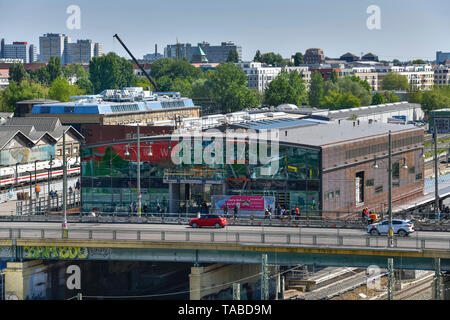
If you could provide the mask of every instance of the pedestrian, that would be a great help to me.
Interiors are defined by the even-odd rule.
[[[158,215],[161,213],[161,207],[159,202],[157,202],[156,208]]]
[[[76,190],[80,190],[80,182],[81,181],[77,180],[75,187]]]
[[[36,199],[39,199],[40,187],[39,185],[36,185],[35,188]]]
[[[296,219],[299,219],[300,215],[300,211],[298,206],[297,205],[295,209],[296,211]]]
[[[73,189],[71,185],[69,188],[69,194],[70,196],[73,192]]]
[[[281,204],[278,204],[276,210],[276,215],[278,219],[281,218],[282,213],[282,209],[280,205]]]
[[[12,199],[14,195],[14,191],[12,187],[8,192],[9,199]]]
[[[228,218],[228,211],[229,209],[227,203],[225,202],[223,210],[224,214],[225,217]]]
[[[270,205],[270,203],[267,208],[267,209],[269,213],[269,219],[271,219],[272,215],[272,209]]]
[[[238,215],[239,207],[239,202],[235,204],[234,209],[234,214],[233,218],[236,219],[237,219]]]

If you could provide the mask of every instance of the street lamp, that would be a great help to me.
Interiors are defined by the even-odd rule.
[[[47,199],[47,211],[49,214],[50,208],[50,191],[52,171],[53,159],[53,155],[50,155],[49,167],[48,172],[48,184],[47,182],[48,187],[47,192],[48,196]]]
[[[30,171],[27,171],[28,175],[29,173],[30,183],[30,194],[29,209],[29,213],[31,216],[32,210],[32,173],[34,172]]]

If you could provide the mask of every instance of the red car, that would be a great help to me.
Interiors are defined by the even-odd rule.
[[[199,218],[195,218],[190,221],[188,224],[194,228],[203,227],[210,227],[221,228],[225,227],[228,223],[226,218],[221,217],[217,215],[204,215]]]

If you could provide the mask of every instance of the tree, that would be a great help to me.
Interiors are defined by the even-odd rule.
[[[296,54],[295,52],[294,59],[294,66],[300,66],[298,65],[304,64],[304,60],[303,55],[301,52],[297,52]]]
[[[344,94],[349,92],[360,100],[361,105],[367,106],[371,104],[372,100],[372,96],[369,90],[367,90],[368,83],[359,79],[359,78],[355,77],[356,79],[352,81],[352,78],[346,77],[338,80],[338,86],[339,88],[338,93]],[[364,85],[365,82],[367,85]]]
[[[201,69],[195,67],[188,62],[183,60],[176,60],[168,58],[159,59],[152,64],[151,76],[156,79],[165,76],[169,77],[171,80],[175,80],[177,78],[185,78],[189,77],[193,79],[197,79],[201,77],[202,73]]]
[[[395,59],[392,61],[395,66],[397,66],[401,65],[401,62],[397,59]]]
[[[383,92],[383,94],[385,103],[392,103],[399,102],[400,100],[398,96],[397,95],[396,96],[394,91],[387,91]]]
[[[383,90],[408,90],[409,86],[407,77],[406,76],[395,73],[389,73],[383,78],[382,85]]]
[[[429,113],[428,112],[433,110],[445,108],[449,108],[450,106],[450,97],[445,94],[442,90],[431,90],[433,91],[428,91],[423,93],[422,104],[422,108],[425,112]]]
[[[172,80],[169,76],[165,75],[163,76],[162,76],[156,80],[156,84],[161,92],[165,92],[173,90],[172,89]]]
[[[230,62],[235,63],[239,62],[239,58],[236,50],[234,50],[230,49],[228,55],[226,62]]]
[[[258,100],[254,93],[247,88],[247,76],[241,68],[232,63],[222,63],[217,66],[215,70],[212,70],[207,73],[207,79],[204,84],[208,88],[203,90],[209,92],[209,97],[215,100],[222,108],[222,112],[232,112],[241,110],[247,108],[252,108],[258,105]]]
[[[337,83],[338,79],[338,74],[336,70],[333,70],[330,78],[331,82],[336,83]]]
[[[88,78],[89,76],[88,72],[85,69],[81,64],[71,64],[66,66],[63,70],[63,74],[66,79],[69,80],[69,79],[74,77],[78,79],[84,78]]]
[[[298,105],[298,99],[295,90],[289,81],[289,77],[288,73],[283,71],[273,80],[268,85],[264,92],[264,103],[268,105],[276,106],[287,103]]]
[[[310,106],[319,108],[321,105],[322,100],[324,96],[324,84],[322,76],[319,72],[315,71],[314,72],[311,78],[308,98]]]
[[[372,103],[370,104],[375,105],[384,104],[385,102],[384,95],[382,93],[378,92],[374,94],[372,98]]]
[[[19,83],[24,79],[28,78],[29,76],[24,67],[22,63],[15,63],[11,65],[9,69],[9,81],[14,81]]]
[[[426,62],[424,60],[420,59],[415,59],[417,60],[413,60],[412,63],[413,64],[426,64]]]
[[[327,95],[323,98],[322,107],[332,110],[355,108],[359,107],[361,105],[361,101],[355,96],[351,92],[347,92],[343,94],[330,90]]]
[[[257,50],[253,60],[255,62],[261,62],[261,54],[260,50]]]
[[[133,71],[133,65],[124,58],[120,58],[115,53],[111,52],[106,55],[99,57],[93,57],[89,65],[90,82],[92,82],[95,94],[107,89],[119,89],[131,86],[135,83],[135,79]]]
[[[172,83],[172,90],[178,92],[184,97],[190,97],[192,93],[191,85],[192,81],[190,78],[176,78]]]
[[[62,102],[67,102],[70,100],[70,96],[80,95],[84,94],[84,91],[80,89],[77,85],[70,85],[66,78],[56,78],[52,83],[49,88],[49,93],[48,91],[49,98],[61,101]]]
[[[88,78],[84,77],[80,79],[75,83],[77,84],[80,89],[84,91],[86,95],[87,94],[90,95],[94,93],[94,89],[92,83]]]
[[[356,76],[351,76],[350,79],[354,82],[358,83],[364,88],[368,91],[371,92],[372,89],[369,83],[365,80],[363,80]]]
[[[48,71],[46,66],[43,66],[38,69],[29,71],[30,77],[33,81],[40,83],[43,85],[48,86],[50,83],[50,75]]]
[[[49,61],[46,67],[46,69],[49,75],[49,83],[52,83],[55,79],[63,75],[62,69],[61,62],[59,57],[50,57]]]
[[[15,110],[15,106],[16,102],[30,99],[43,98],[47,96],[48,89],[40,84],[30,80],[23,80],[19,83],[12,81],[10,82],[8,87],[1,91],[2,99],[2,107],[1,111],[6,112],[12,112]]]
[[[282,56],[280,54],[276,54],[272,52],[268,52],[270,53],[266,53],[262,54],[260,59],[259,62],[266,63],[264,64],[275,66],[281,66],[284,64],[284,60]]]

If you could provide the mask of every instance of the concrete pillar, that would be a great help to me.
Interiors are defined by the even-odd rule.
[[[241,289],[243,284],[254,284],[261,280],[261,264],[213,264],[213,265],[198,267],[191,267],[191,272],[189,276],[190,282],[190,300],[199,300],[208,295],[220,293],[218,292],[232,288],[232,283],[241,283]],[[274,274],[274,268],[269,266],[269,274]]]
[[[8,262],[7,267],[4,271],[5,275],[5,299],[19,300],[34,299],[45,299],[47,294],[47,266],[43,265],[42,260],[32,260],[34,261],[18,262]]]
[[[168,213],[178,213],[180,209],[179,209],[180,189],[180,185],[178,184],[170,183],[169,186],[169,193],[170,197],[169,204]]]

